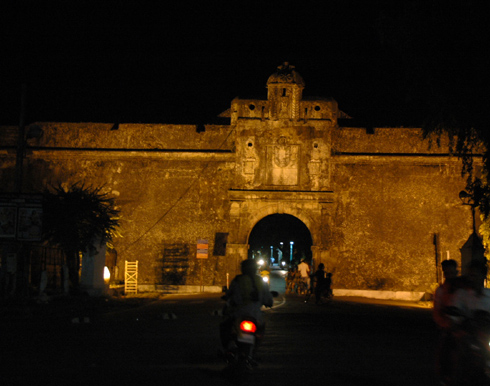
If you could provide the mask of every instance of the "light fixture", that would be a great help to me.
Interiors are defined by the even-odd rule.
[[[106,265],[104,268],[104,273],[103,278],[104,276],[104,281],[106,285],[109,284],[110,278],[111,276],[109,268]]]

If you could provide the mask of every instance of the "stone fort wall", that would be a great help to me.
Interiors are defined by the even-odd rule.
[[[225,285],[227,273],[231,278],[238,272],[240,261],[248,257],[251,232],[259,221],[274,213],[292,215],[304,223],[311,235],[310,252],[315,266],[322,262],[334,276],[334,288],[415,291],[429,291],[441,277],[437,266],[442,258],[450,257],[460,261],[460,249],[472,232],[471,212],[458,199],[459,192],[465,188],[465,180],[461,175],[461,160],[451,154],[449,137],[424,138],[420,128],[367,128],[347,127],[350,117],[339,109],[337,102],[331,98],[303,98],[305,82],[290,63],[283,63],[267,81],[267,100],[234,98],[229,109],[218,116],[229,119],[229,124],[205,126],[203,130],[191,125],[72,123],[35,123],[26,128],[27,144],[24,165],[24,192],[37,192],[50,185],[79,183],[99,187],[114,197],[121,212],[121,237],[113,242],[117,252],[118,279],[123,279],[124,260],[140,262],[140,283],[148,286],[168,283],[196,285]],[[15,128],[0,128],[0,191],[7,192],[14,190],[17,137]],[[196,260],[197,242],[200,238],[209,240],[209,259]]]
[[[90,123],[34,123],[44,134],[38,139],[29,139],[25,162],[24,187],[25,192],[38,191],[50,184],[83,182],[87,185],[104,186],[104,190],[115,197],[121,212],[122,238],[114,240],[118,256],[119,280],[122,276],[124,260],[140,261],[140,283],[150,285],[164,283],[226,285],[226,273],[236,269],[236,262],[230,256],[214,255],[216,234],[227,233],[234,227],[229,192],[235,186],[237,165],[241,162],[235,151],[237,138],[233,126],[206,126],[204,132],[197,132],[193,125],[120,124],[117,130],[111,130],[113,125]],[[413,290],[428,290],[436,281],[436,248],[440,257],[450,256],[459,259],[459,250],[471,232],[470,210],[459,203],[458,194],[464,187],[459,159],[449,155],[447,146],[430,148],[420,129],[402,128],[377,128],[371,133],[362,128],[334,128],[330,133],[331,154],[318,158],[329,163],[330,183],[328,190],[332,192],[333,200],[326,210],[327,225],[321,229],[321,240],[316,240],[316,244],[327,251],[324,259],[328,270],[333,272],[335,288]],[[15,161],[15,128],[1,128],[0,132],[1,148],[0,152],[2,191],[12,189]],[[209,239],[210,251],[208,260],[195,259],[196,240]],[[433,245],[435,234],[440,245]],[[201,278],[201,264],[204,274]]]

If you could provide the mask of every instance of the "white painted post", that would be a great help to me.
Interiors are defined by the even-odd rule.
[[[82,254],[82,265],[80,283],[81,289],[92,296],[99,296],[106,293],[106,286],[104,280],[105,255],[106,253],[106,244],[96,240],[88,252]]]

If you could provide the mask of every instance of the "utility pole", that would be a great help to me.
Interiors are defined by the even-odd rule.
[[[21,89],[21,100],[20,113],[19,126],[17,148],[16,163],[15,186],[15,192],[20,194],[22,192],[23,180],[23,164],[25,149],[25,109],[26,89],[26,85],[27,84],[23,83]]]

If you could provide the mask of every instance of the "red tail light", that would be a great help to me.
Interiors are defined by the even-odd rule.
[[[240,330],[244,332],[251,333],[255,333],[256,331],[256,324],[251,321],[245,320],[240,323]]]

